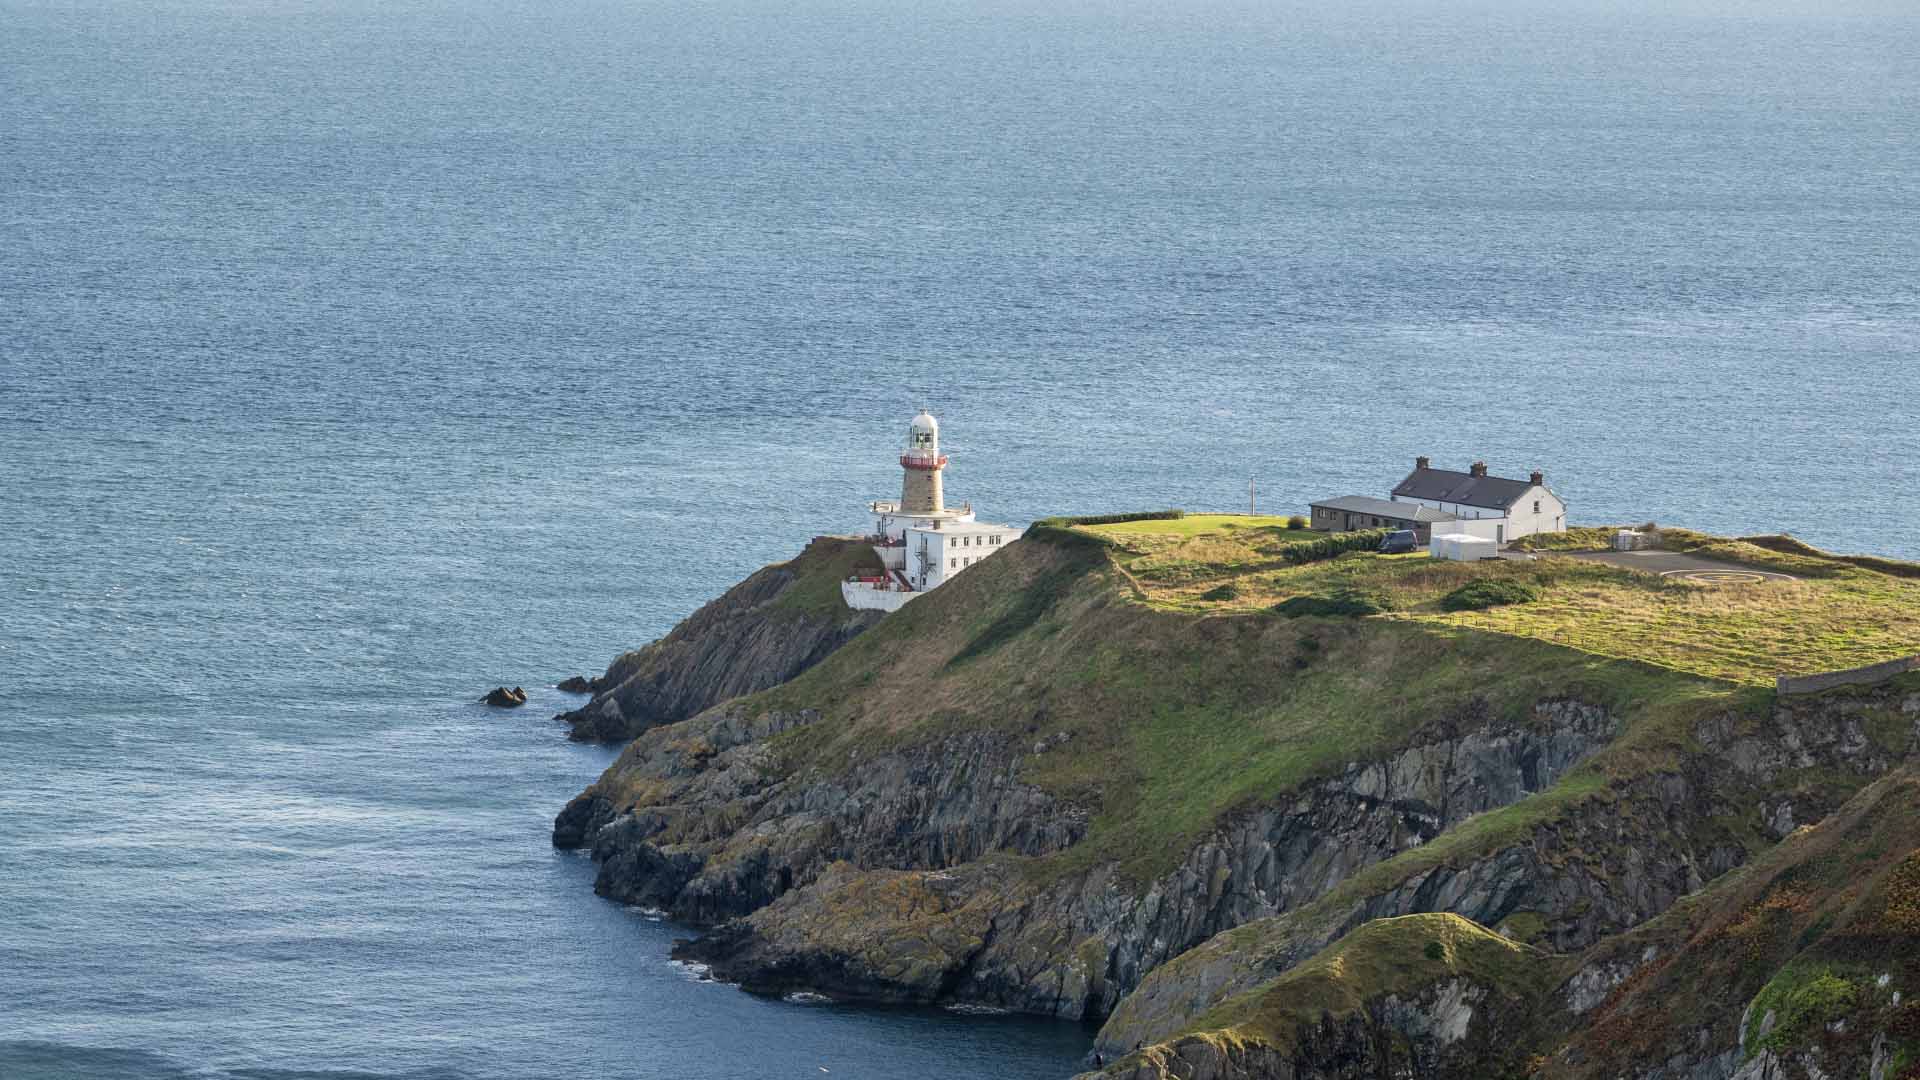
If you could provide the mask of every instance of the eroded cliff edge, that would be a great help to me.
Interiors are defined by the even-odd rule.
[[[839,583],[854,570],[879,564],[868,546],[853,538],[819,537],[793,560],[761,569],[676,626],[667,636],[614,660],[605,673],[588,681],[589,703],[557,718],[569,725],[571,737],[582,741],[623,742],[650,728],[684,720],[720,702],[776,686],[811,667],[879,620],[879,613],[848,611],[839,596]]]
[[[714,928],[683,951],[752,990],[805,989],[869,1001],[964,1001],[1066,1017],[1106,1018],[1098,1053],[1121,1076],[1524,1075],[1576,1068],[1578,1033],[1615,970],[1584,959],[1832,811],[1913,752],[1920,694],[1910,683],[1796,701],[1685,671],[1417,618],[1288,617],[1153,604],[1105,546],[1059,532],[1029,538],[908,608],[792,681],[643,734],[556,822],[556,843],[593,849],[600,893]],[[1486,569],[1410,569],[1396,606],[1412,614],[1424,594]],[[1651,591],[1661,603],[1699,600],[1658,583],[1604,583]],[[1614,570],[1562,571],[1583,588]]]

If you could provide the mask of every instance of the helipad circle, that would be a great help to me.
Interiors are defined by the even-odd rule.
[[[1789,581],[1796,580],[1790,575],[1762,571],[1738,569],[1691,569],[1667,571],[1661,574],[1663,578],[1713,585],[1731,585],[1758,584],[1770,581]]]

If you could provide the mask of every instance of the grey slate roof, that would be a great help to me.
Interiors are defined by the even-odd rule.
[[[1508,510],[1534,485],[1527,481],[1487,476],[1476,477],[1466,472],[1426,468],[1412,471],[1392,492],[1394,496],[1456,503],[1481,508]]]
[[[1311,508],[1319,508],[1420,522],[1438,522],[1455,520],[1455,515],[1414,503],[1399,502],[1359,495],[1351,495],[1310,503]]]

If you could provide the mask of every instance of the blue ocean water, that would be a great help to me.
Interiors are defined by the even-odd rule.
[[[550,816],[611,759],[546,721],[568,702],[544,686],[646,641],[751,569],[860,522],[861,501],[893,492],[902,423],[923,402],[943,417],[952,493],[999,520],[1135,507],[1239,508],[1253,479],[1266,510],[1390,486],[1417,453],[1512,474],[1543,467],[1579,522],[1658,520],[1726,532],[1786,531],[1837,549],[1919,558],[1920,22],[1901,7],[1379,5],[1079,2],[1058,5],[461,0],[0,0],[0,913],[0,1074],[6,1077],[1042,1077],[1066,1075],[1089,1043],[1077,1025],[763,1001],[689,977],[666,962],[675,928],[593,898],[589,864],[547,846]],[[535,688],[530,708],[502,715],[472,701],[502,681]]]

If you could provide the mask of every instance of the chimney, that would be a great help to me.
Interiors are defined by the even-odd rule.
[[[1487,476],[1488,468],[1484,461],[1474,461],[1470,467],[1470,475],[1474,477],[1483,477]]]
[[[1535,470],[1530,473],[1529,481],[1533,486],[1540,486],[1544,484],[1544,475],[1542,471]]]
[[[1419,456],[1415,458],[1417,470],[1426,470],[1430,468],[1430,458],[1427,456]]]

